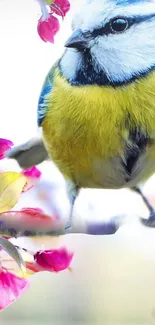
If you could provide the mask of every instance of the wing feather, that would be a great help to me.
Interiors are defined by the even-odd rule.
[[[41,127],[43,121],[45,117],[48,110],[48,105],[49,99],[48,101],[49,94],[51,94],[53,87],[53,83],[54,73],[57,66],[57,62],[51,69],[48,74],[44,82],[39,99],[38,103],[37,118],[37,122],[39,127]]]

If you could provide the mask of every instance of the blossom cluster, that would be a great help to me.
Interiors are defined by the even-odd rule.
[[[11,243],[11,236],[6,235],[0,236],[0,310],[3,310],[16,300],[23,293],[29,288],[29,282],[27,277],[36,273],[45,271],[52,272],[59,272],[67,269],[71,270],[70,266],[73,257],[73,253],[69,252],[64,246],[57,249],[41,250],[37,250],[33,252],[29,252],[26,248],[17,247]],[[30,190],[38,182],[41,177],[41,171],[34,165],[31,169],[23,170],[19,173],[12,172],[0,172],[0,216],[3,214],[7,219],[16,218],[18,222],[29,225],[30,227],[34,227],[36,220],[39,221],[40,227],[48,226],[52,224],[54,221],[52,217],[46,215],[42,209],[38,208],[23,208],[19,211],[13,211],[12,209],[18,201],[23,192]],[[6,259],[4,257],[6,253],[10,256],[9,262],[11,258],[15,260],[21,269],[20,275],[10,271],[9,267],[7,268],[5,264]],[[0,159],[4,159],[6,151],[10,149],[13,145],[12,141],[5,139],[0,139]],[[18,251],[28,252],[30,259],[23,259],[22,254]]]
[[[57,249],[43,250],[39,250],[34,252],[28,252],[27,248],[22,248],[23,252],[26,251],[29,253],[30,260],[24,260],[21,253],[21,247],[14,246],[11,241],[12,236],[3,233],[3,235],[0,234],[0,310],[3,310],[16,300],[29,287],[29,283],[27,279],[27,275],[31,275],[35,273],[46,271],[51,272],[59,272],[67,269],[71,270],[70,265],[74,254],[70,252],[65,248],[61,247]],[[23,208],[19,211],[14,211],[12,210],[19,200],[20,195],[25,192],[31,190],[32,187],[35,186],[41,177],[41,171],[34,165],[31,169],[23,170],[19,173],[13,172],[0,172],[0,217],[3,217],[11,222],[12,218],[13,218],[24,225],[28,225],[32,229],[39,220],[39,227],[47,227],[52,225],[53,219],[51,216],[47,216],[40,208]],[[38,22],[37,30],[40,37],[44,42],[49,42],[54,43],[54,38],[60,28],[59,17],[65,17],[70,8],[70,2],[67,0],[37,0],[40,6],[42,14]],[[13,142],[9,140],[0,138],[0,160],[5,158],[5,153],[13,146]],[[4,260],[3,256],[7,253],[9,256],[9,262],[12,258],[17,263],[21,270],[20,275],[12,272],[5,264],[6,258]]]
[[[65,17],[70,8],[70,2],[67,0],[38,0],[38,2],[40,6],[42,14],[38,22],[37,30],[40,37],[44,42],[49,42],[54,43],[54,38],[60,28],[60,24],[58,18],[59,15],[63,18]]]

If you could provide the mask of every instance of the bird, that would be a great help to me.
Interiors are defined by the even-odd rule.
[[[150,212],[148,219],[140,218],[144,225],[150,227],[155,227],[155,211],[141,189],[141,185],[151,177],[155,171],[155,2],[151,0],[88,0],[75,14],[72,21],[72,33],[65,43],[65,49],[62,55],[51,68],[46,77],[41,91],[38,103],[37,121],[42,133],[42,145],[45,149],[47,158],[52,160],[63,175],[66,181],[68,195],[71,206],[69,226],[71,223],[72,213],[75,201],[81,188],[112,189],[128,188],[140,194]]]

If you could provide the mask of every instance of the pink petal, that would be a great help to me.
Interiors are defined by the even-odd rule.
[[[9,150],[11,147],[12,146],[14,145],[12,141],[6,139],[0,138],[0,159],[6,158],[5,157],[5,152]]]
[[[12,303],[23,293],[24,293],[29,286],[29,282],[26,279],[22,278],[16,276],[4,269],[3,268],[0,272],[0,310],[2,310],[9,306]]]
[[[5,228],[16,228],[22,231],[32,231],[36,232],[40,231],[42,232],[46,232],[50,229],[54,229],[55,226],[56,228],[57,223],[56,219],[57,218],[46,215],[41,209],[35,208],[24,208],[20,211],[7,211],[3,213],[0,213],[0,221],[5,224]]]
[[[61,14],[60,12],[64,13],[63,14],[64,17],[66,14],[70,9],[70,2],[67,0],[55,0],[54,3],[54,4],[58,6],[58,11],[51,3],[50,7],[53,12],[58,15],[62,15]],[[60,11],[59,10],[60,7]]]
[[[38,33],[41,38],[44,42],[49,42],[54,43],[54,37],[59,30],[60,27],[58,19],[51,14],[50,13],[47,21],[42,20],[42,16],[38,22],[38,26],[37,27]]]
[[[14,145],[12,141],[8,140],[9,139],[0,138],[0,145],[3,144],[5,144],[11,147],[12,146]]]
[[[58,272],[62,271],[63,270],[68,269],[71,263],[73,257],[73,253],[68,252],[65,248],[61,248],[59,249],[39,251],[34,255],[35,264],[40,267],[40,271]]]
[[[26,169],[21,172],[24,176],[29,177],[36,178],[40,178],[42,173],[41,172],[37,167],[34,166],[28,169]]]
[[[29,214],[30,215],[35,217],[39,215],[37,214],[44,214],[44,212],[41,208],[37,208],[25,207],[27,208],[22,208],[21,211]]]

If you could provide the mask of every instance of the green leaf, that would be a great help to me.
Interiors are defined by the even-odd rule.
[[[4,238],[0,237],[0,247],[7,252],[8,256],[9,254],[10,256],[18,265],[21,270],[22,268],[22,264],[25,268],[25,264],[23,260],[21,255],[15,246],[8,240]]]

